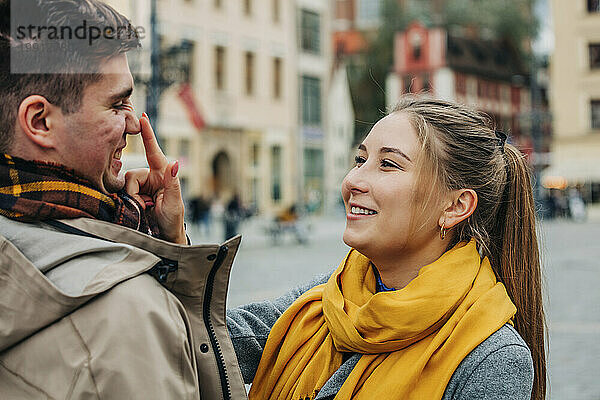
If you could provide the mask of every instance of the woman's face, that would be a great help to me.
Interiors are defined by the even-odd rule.
[[[415,131],[405,114],[396,112],[380,120],[372,129],[366,138],[359,146],[355,166],[347,175],[342,184],[342,192],[347,214],[347,223],[343,238],[344,242],[371,259],[391,256],[423,244],[423,240],[431,240],[438,232],[437,220],[439,216],[432,209],[427,221],[416,221],[416,226],[425,225],[416,232],[409,232],[415,207],[413,201],[417,171],[416,160],[420,150],[420,144]]]

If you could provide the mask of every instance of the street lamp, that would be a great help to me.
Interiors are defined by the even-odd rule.
[[[175,84],[189,81],[191,72],[191,63],[192,43],[186,40],[184,40],[179,44],[162,51],[158,33],[157,0],[151,0],[151,13],[150,17],[151,39],[151,54],[150,58],[151,72],[149,80],[137,76],[137,81],[146,86],[146,111],[156,133],[156,137],[160,144],[159,124],[158,126],[159,114],[159,106],[160,98],[165,89]]]

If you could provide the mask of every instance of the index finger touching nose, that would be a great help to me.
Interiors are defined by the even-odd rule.
[[[159,146],[147,115],[144,112],[144,116],[140,120],[142,138],[147,160],[150,169],[163,169],[169,163]]]

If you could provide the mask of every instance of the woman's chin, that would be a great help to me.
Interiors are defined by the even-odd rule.
[[[365,247],[365,239],[364,235],[355,232],[350,229],[346,228],[343,235],[343,242],[350,247],[355,249],[362,253],[361,249]]]

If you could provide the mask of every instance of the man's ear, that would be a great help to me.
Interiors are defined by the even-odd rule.
[[[37,145],[44,148],[53,148],[55,145],[55,138],[53,134],[53,129],[57,123],[61,113],[60,108],[54,106],[44,97],[40,95],[31,95],[23,100],[20,105],[18,111],[17,120],[20,128],[28,139]]]
[[[442,226],[442,224],[447,228],[451,228],[463,221],[472,215],[477,206],[478,200],[477,193],[471,189],[462,189],[460,190],[452,191],[450,194],[452,202],[444,211],[439,221],[439,225]]]

